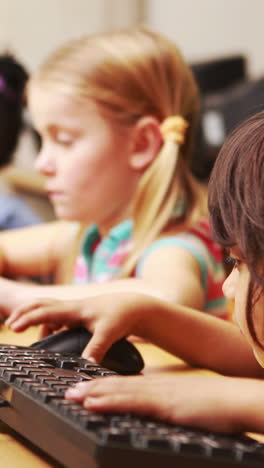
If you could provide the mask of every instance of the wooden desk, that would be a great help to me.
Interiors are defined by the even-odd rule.
[[[9,428],[0,422],[0,451],[1,467],[12,468],[56,468],[59,466],[49,458],[45,456],[28,442],[20,437]],[[145,362],[145,368],[144,373],[149,375],[154,373],[161,372],[166,374],[179,373],[199,373],[215,375],[213,372],[202,369],[194,369],[175,357],[149,343],[137,342],[136,345],[143,357]],[[35,327],[17,335],[4,327],[0,330],[0,343],[3,344],[29,345],[38,339],[38,328]],[[258,435],[251,435],[264,443],[264,437]]]

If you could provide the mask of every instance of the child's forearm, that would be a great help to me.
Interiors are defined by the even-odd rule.
[[[159,297],[160,293],[156,289],[149,286],[141,280],[135,279],[134,278],[121,280],[122,279],[107,283],[101,284],[67,285],[42,285],[34,283],[27,283],[11,280],[4,278],[0,278],[0,288],[1,292],[0,303],[0,310],[4,311],[8,314],[18,307],[25,303],[28,303],[40,298],[54,298],[64,300],[74,300],[87,298],[105,294],[120,293],[138,294],[142,292],[151,296]]]
[[[144,319],[139,320],[139,328],[138,333],[142,336],[193,365],[201,367],[205,367],[227,375],[250,377],[264,377],[264,372],[257,362],[250,347],[240,332],[237,326],[225,321],[191,309],[181,306],[174,306],[165,302],[149,297],[145,297],[144,301],[140,300],[138,304],[138,309],[141,308]]]

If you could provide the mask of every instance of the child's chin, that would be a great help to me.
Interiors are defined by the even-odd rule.
[[[57,218],[68,221],[76,221],[76,218],[73,213],[71,213],[68,211],[58,206],[54,205],[53,204],[54,211]]]

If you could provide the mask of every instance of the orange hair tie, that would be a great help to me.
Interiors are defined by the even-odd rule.
[[[178,144],[183,144],[185,140],[185,136],[186,130],[189,126],[188,122],[185,121],[183,117],[179,116],[170,116],[165,119],[160,126],[161,133],[163,137],[164,141],[172,140],[173,141]]]

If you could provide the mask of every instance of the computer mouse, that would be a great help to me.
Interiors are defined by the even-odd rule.
[[[112,370],[120,374],[126,375],[137,374],[144,368],[144,362],[141,355],[134,345],[124,338],[122,338],[113,344],[107,352],[104,358],[100,364],[104,367]],[[42,349],[53,352],[70,353],[80,356],[82,352],[92,336],[92,333],[85,328],[81,327],[78,327],[52,334],[32,344],[30,347],[34,349]]]

